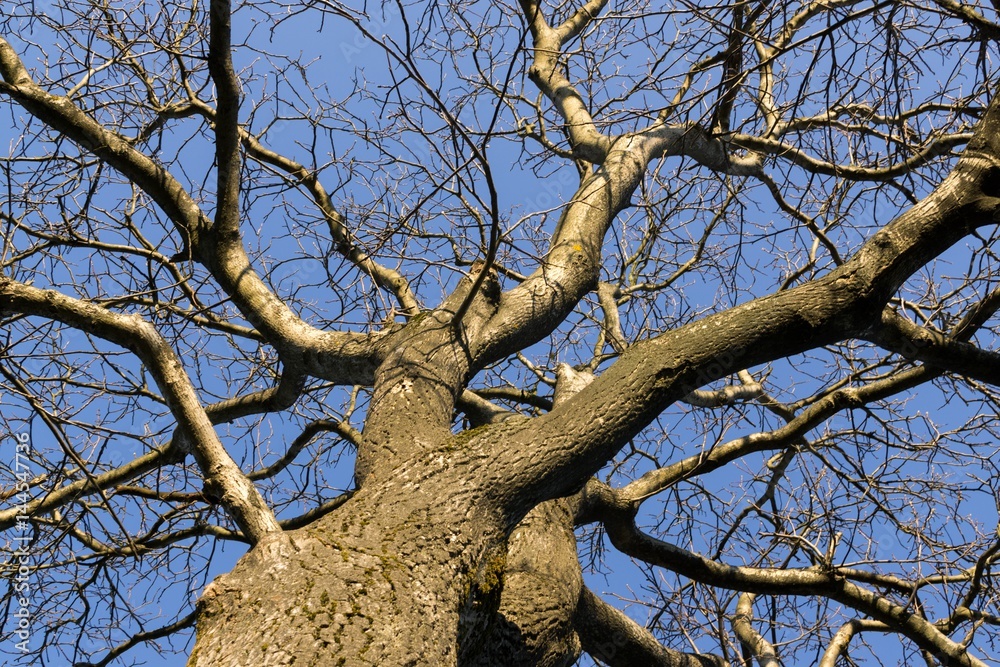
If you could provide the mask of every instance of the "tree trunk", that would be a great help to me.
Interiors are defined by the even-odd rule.
[[[448,665],[466,661],[479,647],[499,602],[506,557],[505,545],[495,537],[505,533],[483,506],[481,493],[457,483],[437,483],[444,476],[425,469],[422,474],[403,475],[380,486],[377,493],[361,492],[341,508],[307,527],[263,540],[228,573],[212,583],[203,595],[195,649],[190,659],[190,666],[301,665]]]

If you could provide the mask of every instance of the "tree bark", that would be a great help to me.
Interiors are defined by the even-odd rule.
[[[195,648],[189,666],[304,665],[444,665],[464,663],[478,651],[499,604],[506,558],[504,534],[481,488],[463,483],[457,474],[441,474],[437,451],[418,466],[406,466],[396,478],[379,483],[376,493],[362,491],[336,511],[305,528],[283,534],[287,539],[262,540],[231,572],[216,579],[201,598]]]

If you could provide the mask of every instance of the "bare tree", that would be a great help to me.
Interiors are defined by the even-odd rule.
[[[1000,212],[1000,101],[993,102],[998,10],[980,3],[825,0],[707,4],[645,2],[343,3],[4,0],[0,44],[2,123],[0,334],[5,612],[3,651],[9,664],[133,664],[154,652],[188,656],[188,665],[570,665],[585,657],[609,665],[999,665],[1000,592],[992,571],[1000,546],[995,312],[1000,306],[1000,260],[993,249]],[[226,543],[248,552],[218,578]],[[613,571],[597,591],[583,575]]]

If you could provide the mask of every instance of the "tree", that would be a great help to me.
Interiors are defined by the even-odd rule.
[[[993,315],[1000,306],[1000,263],[993,249],[1000,212],[1000,101],[991,103],[998,25],[994,8],[945,0],[689,3],[339,3],[20,2],[5,1],[0,56],[5,134],[0,301],[6,567],[4,650],[12,660],[100,665],[141,659],[136,647],[188,655],[189,665],[568,665],[585,653],[606,665],[713,665],[998,664],[997,515],[997,384],[1000,374]],[[642,588],[629,617],[583,581],[583,574],[627,567],[634,566],[608,582],[618,596]],[[217,546],[230,542],[250,549],[230,571],[213,579]]]

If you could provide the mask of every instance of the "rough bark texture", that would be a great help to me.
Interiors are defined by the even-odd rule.
[[[556,666],[573,664],[579,655],[581,647],[574,625],[583,584],[574,533],[575,501],[568,499],[556,499],[541,504],[532,510],[514,530],[509,539],[503,591],[496,619],[481,651],[472,665],[535,665]],[[554,405],[561,405],[593,381],[593,374],[576,372],[566,364],[558,366]]]
[[[477,652],[499,602],[506,556],[493,516],[475,509],[485,494],[473,488],[457,490],[455,484],[441,485],[432,463],[380,484],[380,492],[371,496],[363,491],[339,509],[310,526],[258,544],[232,572],[217,579],[202,597],[197,644],[188,665],[395,665],[456,664]],[[407,632],[419,627],[429,631]]]
[[[583,583],[573,530],[573,515],[566,500],[554,500],[542,504],[530,512],[515,529],[508,540],[501,603],[482,650],[469,664],[483,666],[498,665],[555,667],[574,664],[582,648],[573,623]]]

